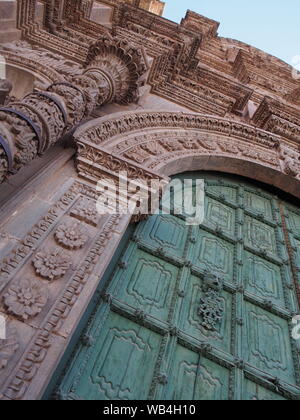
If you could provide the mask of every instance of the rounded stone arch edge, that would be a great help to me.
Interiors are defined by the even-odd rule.
[[[247,178],[251,181],[256,181],[281,190],[285,193],[287,193],[300,200],[300,184],[299,180],[290,177],[274,169],[249,161],[227,156],[200,156],[187,156],[180,159],[177,158],[171,159],[162,167],[162,171],[163,175],[171,177],[186,172],[196,172],[200,171],[207,172],[217,172],[223,174],[240,176]]]
[[[0,54],[5,58],[7,67],[15,68],[30,74],[38,78],[46,84],[54,83],[56,81],[60,80],[64,80],[63,76],[53,68],[48,65],[46,65],[39,60],[38,57],[34,58],[21,56],[18,51],[4,50]]]
[[[181,173],[191,171],[211,171],[232,174],[245,177],[279,189],[295,197],[300,199],[300,181],[298,173],[293,173],[283,160],[281,146],[283,141],[281,137],[272,133],[261,130],[241,122],[209,115],[151,110],[142,110],[117,113],[89,121],[78,128],[73,135],[78,148],[77,161],[77,167],[79,174],[90,181],[95,182],[107,171],[126,170],[126,167],[135,168],[140,175],[143,171],[149,176],[155,176],[164,178]]]

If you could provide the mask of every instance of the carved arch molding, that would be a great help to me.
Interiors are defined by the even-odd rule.
[[[136,112],[117,113],[112,116],[99,118],[81,126],[73,135],[78,148],[77,161],[77,168],[80,176],[95,183],[104,177],[114,176],[115,172],[127,170],[129,177],[148,180],[152,178],[163,178],[186,171],[207,170],[225,172],[247,177],[276,187],[300,199],[300,162],[299,145],[288,143],[281,137],[242,123],[216,117],[196,114],[172,112],[134,111]]]

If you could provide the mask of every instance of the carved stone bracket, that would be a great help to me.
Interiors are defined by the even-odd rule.
[[[59,80],[49,86],[46,90],[30,93],[20,101],[12,103],[6,108],[0,108],[0,134],[6,145],[0,144],[1,167],[0,172],[0,183],[4,180],[11,166],[16,171],[31,161],[38,155],[43,153],[61,138],[64,134],[92,112],[96,107],[108,102],[128,103],[136,100],[142,75],[146,72],[147,68],[146,60],[142,50],[134,48],[127,43],[118,39],[110,38],[102,38],[90,47],[85,66],[81,74],[68,77],[66,81]],[[10,163],[8,149],[12,158],[12,166]]]
[[[146,56],[143,48],[136,48],[126,41],[117,37],[111,38],[107,37],[103,37],[93,43],[89,49],[86,61],[86,66],[88,69],[89,74],[97,72],[100,67],[103,78],[108,82],[110,89],[110,94],[107,100],[122,104],[126,104],[134,102],[138,99],[138,89],[142,81],[142,77],[149,68]]]

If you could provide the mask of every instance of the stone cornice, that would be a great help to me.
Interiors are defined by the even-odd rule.
[[[300,144],[300,109],[297,107],[292,107],[274,100],[271,98],[266,97],[261,104],[254,115],[252,121],[257,126],[268,131],[282,136]]]
[[[186,16],[179,25],[131,5],[114,0],[102,0],[113,9],[112,30],[88,20],[92,2],[79,0],[62,2],[55,0],[47,3],[46,26],[48,33],[34,22],[34,0],[20,0],[20,9],[27,15],[20,19],[20,26],[23,30],[23,35],[32,42],[45,45],[51,49],[55,49],[80,63],[84,62],[88,49],[88,45],[101,35],[109,33],[125,38],[134,44],[145,47],[147,54],[155,58],[148,80],[152,88],[153,93],[178,103],[196,112],[205,112],[205,108],[212,114],[222,116],[231,113],[237,113],[241,118],[250,97],[259,105],[265,95],[270,95],[297,105],[297,89],[299,82],[292,77],[291,67],[268,55],[245,44],[222,38],[218,38],[217,33],[218,23],[189,11]]]

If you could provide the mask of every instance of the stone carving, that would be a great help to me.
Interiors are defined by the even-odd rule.
[[[12,85],[10,81],[6,79],[0,79],[0,105],[4,105],[6,101],[8,96],[12,89]]]
[[[292,176],[293,177],[297,177],[300,173],[300,154],[298,150],[293,150],[290,148],[283,145],[281,145],[280,150],[280,157],[283,171],[288,175]]]
[[[4,296],[4,304],[7,309],[8,313],[10,313],[21,319],[26,320],[35,316],[38,315],[46,304],[48,299],[48,290],[46,286],[40,282],[33,279],[25,280],[19,284],[14,285],[8,290]]]
[[[10,382],[3,393],[9,398],[14,399],[21,399],[24,395],[29,385],[33,379],[39,372],[39,366],[44,361],[51,346],[52,335],[56,328],[65,318],[81,293],[93,269],[99,260],[111,238],[113,229],[120,222],[120,216],[114,215],[110,219],[98,234],[93,246],[90,250],[72,279],[70,281],[67,288],[58,298],[54,306],[48,314],[46,322],[43,327],[35,336],[34,341],[28,351],[24,355],[18,373],[12,377]],[[80,184],[76,184],[77,189],[81,185],[82,190],[88,194],[92,191],[87,187]]]
[[[200,115],[189,113],[148,111],[150,112],[135,112],[131,111],[120,115],[120,116],[100,121],[96,121],[94,125],[87,127],[89,128],[82,127],[75,133],[75,137],[79,142],[89,141],[95,144],[106,144],[106,141],[115,136],[121,136],[124,140],[124,135],[134,131],[141,131],[144,129],[155,129],[162,128],[171,130],[178,129],[184,129],[189,131],[192,129],[198,132],[202,140],[203,138],[203,132],[211,131],[218,135],[222,135],[237,138],[246,141],[250,141],[257,145],[274,150],[280,139],[279,137],[275,135],[256,128],[252,126],[243,124],[232,120],[226,120],[212,116]]]
[[[293,79],[291,68],[279,60],[239,41],[218,37],[217,32],[218,23],[189,11],[179,26],[171,25],[168,21],[152,15],[129,4],[121,4],[116,0],[104,0],[103,3],[113,8],[113,33],[135,45],[143,45],[150,56],[155,58],[151,71],[150,82],[154,93],[168,98],[197,112],[208,110],[212,113],[224,116],[228,112],[242,111],[255,87],[255,99],[259,104],[264,92],[283,98],[298,88],[297,80]],[[83,61],[91,41],[95,41],[100,34],[108,36],[107,28],[90,20],[88,16],[92,3],[85,0],[76,1],[66,0],[63,5],[57,1],[48,1],[45,16],[46,30],[29,31],[32,25],[36,26],[34,8],[30,0],[23,0],[19,20],[19,27],[23,27],[23,35],[34,43],[43,44],[69,58],[75,57]],[[207,98],[199,99],[198,94],[189,89],[189,84],[196,84],[211,88],[212,94]],[[224,103],[230,102],[227,107],[219,104],[214,98],[222,93]],[[234,50],[234,58],[228,62],[228,54],[229,50]],[[184,81],[177,80],[178,73]],[[244,84],[251,83],[251,89]],[[236,102],[232,109],[231,102]],[[285,82],[283,87],[282,78]]]
[[[46,30],[41,23],[35,22],[35,3],[31,0],[20,0],[18,22],[23,38],[29,40],[35,47],[21,41],[14,54],[11,47],[4,52],[8,62],[35,72],[54,84],[47,91],[47,85],[38,90],[57,99],[58,104],[49,98],[32,95],[26,102],[10,105],[31,119],[41,133],[40,137],[23,118],[15,116],[15,127],[7,120],[0,126],[12,145],[14,170],[26,164],[58,139],[60,135],[89,115],[95,104],[112,100],[115,91],[118,101],[126,103],[128,97],[136,101],[138,85],[128,79],[128,65],[121,74],[117,68],[119,58],[107,62],[104,70],[110,70],[108,75],[94,70],[93,66],[101,63],[101,54],[96,53],[86,70],[88,75],[82,75],[81,65],[89,54],[89,46],[97,43],[98,34],[112,33],[138,48],[143,45],[153,61],[148,80],[154,94],[195,111],[214,115],[215,117],[165,113],[136,113],[104,121],[84,135],[93,144],[105,142],[106,156],[94,147],[84,150],[80,147],[80,154],[88,160],[88,164],[80,163],[80,170],[90,180],[100,175],[90,163],[104,162],[104,167],[108,170],[129,165],[133,174],[140,173],[144,176],[153,177],[149,168],[161,168],[173,159],[205,155],[227,157],[238,156],[245,161],[255,161],[266,170],[270,167],[276,178],[280,178],[279,170],[295,178],[298,174],[298,154],[281,156],[273,145],[284,140],[271,133],[277,133],[289,139],[293,150],[299,134],[299,112],[293,105],[289,107],[284,102],[284,112],[258,113],[248,126],[239,122],[247,122],[243,109],[250,96],[256,107],[262,103],[264,95],[271,94],[278,99],[284,96],[295,105],[299,102],[298,82],[291,80],[291,69],[275,59],[236,41],[217,38],[217,23],[189,12],[182,24],[176,25],[116,0],[102,0],[113,9],[111,30],[88,20],[92,2],[87,0],[48,0],[45,12]],[[87,257],[63,294],[58,298],[41,330],[33,337],[32,343],[21,358],[18,371],[12,376],[3,392],[7,398],[22,398],[32,380],[39,375],[39,366],[46,356],[51,344],[51,334],[67,316],[109,240],[111,230],[118,217],[100,232]],[[81,189],[77,186],[35,226],[0,266],[1,287],[7,283],[47,236],[52,233],[63,212],[68,211]],[[0,146],[0,181],[5,179],[9,170],[8,156]],[[72,216],[96,226],[100,216],[87,211],[77,215],[74,207]],[[109,159],[110,144],[122,143],[122,147]],[[168,133],[179,131],[184,128],[187,132],[176,139]],[[143,143],[140,135],[136,134],[136,142],[130,132],[147,132]],[[234,58],[227,60],[229,48],[234,49]],[[193,130],[197,135],[202,134],[201,141],[190,134]],[[157,127],[160,135],[155,138],[152,134]],[[124,143],[129,132],[129,147]],[[45,45],[43,52],[37,45]],[[242,84],[251,82],[251,88]],[[243,49],[247,54],[237,54]],[[114,135],[120,138],[110,141]],[[87,196],[95,198],[90,191]],[[54,54],[46,49],[59,52]],[[39,152],[39,142],[43,146]]]
[[[17,350],[18,350],[19,346],[17,333],[14,327],[12,327],[9,323],[6,329],[7,338],[5,340],[1,339],[0,340],[0,371],[6,367],[9,361]]]
[[[299,107],[295,106],[285,105],[277,100],[272,99],[268,97],[265,97],[256,111],[252,118],[252,122],[258,127],[291,140],[295,143],[299,143],[300,139],[300,118]]]
[[[222,298],[220,297],[220,293],[222,289],[222,281],[215,275],[210,273],[206,273],[204,277],[202,289],[204,293],[200,300],[200,305],[198,313],[201,318],[201,323],[202,327],[210,331],[215,331],[223,318],[224,310],[224,306]]]
[[[86,243],[89,238],[87,231],[80,223],[64,223],[58,227],[55,233],[55,238],[58,243],[62,246],[68,249],[72,250],[76,250],[82,248]]]
[[[278,154],[279,137],[273,135],[246,125],[233,121],[227,121],[214,117],[208,117],[199,115],[167,112],[151,112],[135,111],[119,115],[113,119],[109,118],[98,120],[93,125],[89,123],[87,127],[80,127],[74,135],[78,147],[77,164],[78,173],[89,180],[99,181],[106,169],[115,173],[121,170],[130,173],[130,177],[145,179],[154,179],[163,167],[172,161],[194,156],[231,157],[238,160],[252,162],[282,171]],[[112,137],[114,138],[113,147],[110,147]],[[152,173],[148,174],[144,168],[148,168]],[[140,130],[141,134],[136,132]]]
[[[53,228],[60,217],[62,217],[70,205],[74,203],[79,194],[83,193],[90,197],[96,198],[96,193],[93,188],[82,185],[81,183],[75,182],[71,187],[61,198],[55,205],[53,205],[45,215],[23,239],[21,243],[5,258],[0,265],[0,283],[3,288],[6,285],[15,273],[17,268],[25,261],[34,250],[38,247],[40,242],[45,239],[49,233]]]
[[[88,52],[86,63],[86,67],[101,68],[103,71],[103,76],[106,74],[110,75],[113,88],[113,95],[115,102],[122,104],[127,104],[136,101],[138,97],[138,89],[141,83],[141,77],[144,75],[148,68],[147,60],[142,48],[136,48],[125,40],[117,37],[112,38],[107,36],[101,38],[91,45]],[[118,51],[117,56],[113,51]]]
[[[18,116],[19,115],[6,113],[0,111],[0,127],[2,123],[2,133],[7,133],[8,135],[5,139],[8,145],[7,137],[8,138],[14,137],[15,143],[16,148],[14,158],[14,169],[16,170],[20,168],[29,161],[37,155],[38,149],[38,140],[36,134],[31,129],[28,123],[27,123]],[[2,171],[4,175],[4,169],[2,165]],[[10,150],[9,153],[13,156],[12,152]]]
[[[141,78],[147,69],[145,56],[142,51],[117,38],[102,38],[90,46],[86,62],[86,69],[69,77],[64,81],[58,80],[45,90],[32,92],[20,101],[12,103],[6,108],[1,108],[0,123],[0,131],[5,139],[13,159],[13,169],[17,170],[31,161],[39,154],[43,153],[54,144],[71,128],[78,123],[85,117],[91,114],[96,107],[110,101],[121,103],[129,103],[137,99]],[[1,164],[2,181],[5,175],[6,166]]]
[[[68,254],[64,252],[59,248],[48,250],[42,250],[36,254],[33,260],[33,264],[37,274],[38,274],[42,277],[47,279],[51,281],[56,280],[64,276],[70,267],[71,265],[71,260]]]
[[[96,206],[96,202],[88,199],[81,198],[79,202],[76,205],[71,211],[71,216],[72,216],[93,226],[97,226],[99,219],[99,217]]]

